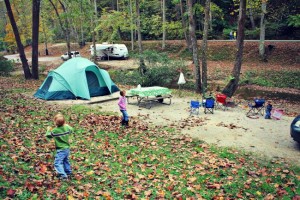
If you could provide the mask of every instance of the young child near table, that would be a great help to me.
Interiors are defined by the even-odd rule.
[[[58,173],[58,177],[63,180],[68,180],[68,176],[71,176],[72,172],[70,163],[69,161],[70,149],[69,134],[73,133],[73,131],[74,131],[72,127],[65,123],[65,119],[63,115],[61,114],[56,114],[54,117],[54,123],[56,126],[55,128],[47,127],[46,137],[49,138],[53,138],[55,142],[56,149],[56,153],[54,163],[54,167],[57,173]]]
[[[127,104],[126,91],[122,90],[124,91],[120,91],[120,97],[118,103],[119,108],[122,114],[123,115],[121,124],[122,126],[126,126],[127,128],[129,121],[129,117],[127,111]]]
[[[266,112],[265,117],[265,119],[271,119],[271,115],[272,107],[271,101],[268,101],[267,104],[265,112]]]

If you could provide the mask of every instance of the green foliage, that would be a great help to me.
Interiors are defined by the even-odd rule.
[[[8,76],[10,73],[11,72],[13,71],[13,63],[10,61],[5,60],[0,58],[0,75],[3,76]]]
[[[300,77],[300,72],[298,71],[265,71],[261,72],[255,71],[246,71],[242,77],[241,78],[240,84],[256,84],[262,86],[272,87],[287,88],[293,88],[300,89],[300,79],[297,77]]]
[[[295,27],[297,27],[295,28],[300,27],[300,14],[296,14],[298,15],[292,15],[288,17],[288,25],[291,26]]]
[[[223,37],[227,39],[231,38],[230,37],[229,34],[230,36],[230,31],[233,31],[235,29],[231,28],[227,28],[223,29]]]
[[[121,71],[112,73],[116,82],[127,85],[136,85],[140,84],[143,86],[152,86],[157,85],[162,86],[166,86],[170,85],[173,81],[178,79],[178,75],[180,69],[184,71],[186,70],[183,61],[170,59],[165,53],[160,53],[153,51],[145,50],[142,55],[134,55],[134,57],[143,58],[147,70],[144,75],[140,75],[140,73],[136,70],[125,73]]]
[[[46,66],[43,65],[38,67],[40,68],[38,69],[39,71],[39,73],[44,73],[46,70]]]
[[[141,27],[142,29],[141,31],[144,36],[146,36],[146,40],[148,38],[159,38],[162,34],[162,20],[161,16],[152,14],[154,15],[148,16],[150,17],[142,16],[141,21],[143,22]]]
[[[245,30],[245,39],[259,39],[260,37],[260,30],[261,29],[257,28],[252,30]]]
[[[266,31],[266,38],[271,38],[278,37],[278,35],[279,35],[284,31],[284,27],[287,27],[287,24],[278,22],[268,22],[267,20]]]
[[[138,54],[132,55],[133,57],[138,59],[142,58],[145,62],[146,65],[150,67],[152,67],[162,64],[160,63],[165,63],[169,61],[168,55],[167,54],[163,52],[164,53],[159,53],[153,50],[144,50],[142,54]]]
[[[174,39],[183,38],[184,36],[184,29],[183,31],[181,22],[177,21],[166,22],[167,39]]]
[[[113,11],[109,11],[103,10],[103,12],[99,21],[99,23],[95,29],[101,33],[101,40],[104,41],[113,42],[120,41],[121,37],[119,31],[130,31],[130,19],[126,13],[124,12]]]
[[[2,51],[6,49],[6,42],[5,44],[4,39],[5,38],[1,37],[1,33],[0,35],[0,51]]]
[[[230,60],[234,60],[235,48],[231,46],[223,46],[222,48],[216,49],[208,49],[208,59],[210,60],[217,61]]]

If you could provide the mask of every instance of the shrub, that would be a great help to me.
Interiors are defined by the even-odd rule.
[[[39,73],[44,73],[46,70],[47,69],[46,66],[42,65],[43,66],[39,66],[38,71],[39,69]]]
[[[294,88],[299,89],[300,87],[300,80],[298,77],[300,76],[300,72],[298,71],[288,71],[282,70],[284,71],[267,71],[263,72],[253,71],[247,71],[241,78],[240,84],[254,84],[262,86],[270,87],[289,88]]]
[[[233,28],[226,28],[224,29],[223,30],[223,35],[225,39],[229,39],[229,35],[230,31],[233,31]]]
[[[217,49],[208,49],[208,59],[214,61],[232,60],[234,60],[235,56],[235,50],[233,46],[223,46],[223,47],[216,50]]]
[[[245,30],[245,38],[248,39],[259,39],[260,37],[260,30],[261,29],[257,28],[253,30]]]
[[[11,71],[12,73],[13,69],[13,63],[10,61],[2,59],[0,59],[0,75],[3,76],[8,76]]]
[[[146,71],[142,76],[138,70],[130,71],[124,73],[124,71],[117,71],[113,73],[114,79],[117,82],[126,85],[136,85],[140,84],[145,87],[150,86],[170,86],[174,82],[178,80],[180,68],[184,72],[188,71],[184,65],[183,61],[177,60],[173,60],[167,57],[167,55],[163,53],[159,53],[154,51],[146,51],[140,56],[144,59],[146,67]]]

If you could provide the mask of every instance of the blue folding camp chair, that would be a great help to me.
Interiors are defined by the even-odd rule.
[[[198,101],[193,101],[193,99],[190,103],[190,115],[195,114],[199,115],[200,102]]]
[[[265,101],[264,99],[255,99],[254,101],[254,105],[253,103],[248,103],[249,109],[249,110],[246,115],[250,115],[251,113],[254,114],[261,114],[262,116],[264,115],[265,105],[264,107]]]
[[[212,115],[214,111],[215,101],[215,99],[213,98],[209,98],[205,100],[204,105],[204,112],[206,115],[207,111],[211,113]]]

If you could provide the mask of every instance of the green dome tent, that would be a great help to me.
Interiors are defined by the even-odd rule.
[[[76,57],[64,62],[61,66],[54,70],[49,72],[48,76],[40,87],[34,95],[37,98],[48,100],[53,100],[74,99],[78,98],[85,99],[89,100],[91,97],[108,95],[115,92],[119,91],[119,88],[114,84],[106,70],[99,69],[96,64],[85,58],[80,57]]]

